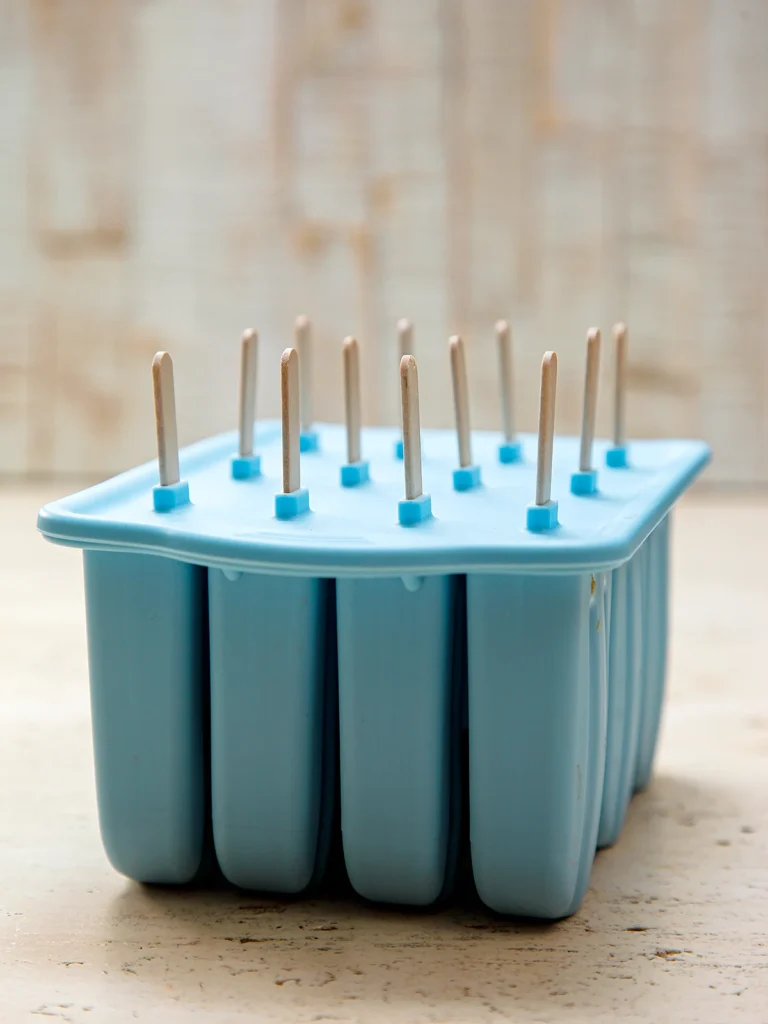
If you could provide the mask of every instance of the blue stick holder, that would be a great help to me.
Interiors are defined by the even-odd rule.
[[[624,444],[620,446],[611,446],[606,451],[605,460],[608,467],[614,469],[623,469],[628,467],[628,457],[627,448]]]
[[[398,502],[398,521],[401,526],[414,526],[432,518],[432,509],[431,496],[424,494],[414,499],[403,499]]]
[[[156,485],[153,489],[153,506],[156,512],[168,512],[188,504],[190,500],[189,486],[187,481],[182,480],[176,483],[167,485]]]
[[[559,526],[558,517],[558,502],[551,500],[541,506],[534,503],[528,505],[526,512],[526,526],[529,531],[538,533],[539,532],[555,530]]]
[[[505,441],[500,444],[498,448],[498,453],[499,461],[504,464],[513,464],[521,461],[523,454],[522,444],[518,441],[510,442]]]
[[[305,488],[300,488],[295,491],[286,493],[282,492],[275,495],[275,515],[278,520],[288,520],[293,519],[309,511],[309,491]]]
[[[340,479],[342,487],[355,487],[368,482],[370,478],[368,461],[360,461],[352,463],[347,463],[341,466],[340,475]]]
[[[316,453],[302,460],[303,491],[279,495],[282,461],[279,423],[258,424],[263,485],[248,487],[233,472],[234,433],[211,438],[179,453],[185,483],[156,489],[157,464],[143,466],[40,510],[38,526],[48,540],[84,549],[93,733],[101,830],[107,853],[118,871],[145,882],[185,884],[214,858],[232,884],[261,891],[300,893],[322,878],[339,798],[345,868],[356,891],[370,900],[420,906],[446,897],[454,876],[461,822],[471,816],[471,867],[481,900],[498,912],[553,920],[575,912],[584,897],[596,848],[617,842],[631,796],[650,778],[664,690],[667,636],[670,511],[710,458],[706,445],[691,441],[633,441],[631,465],[602,475],[597,499],[572,486],[580,441],[560,436],[555,440],[552,491],[558,502],[535,507],[536,437],[522,436],[515,466],[501,462],[498,434],[476,432],[471,443],[484,483],[467,493],[454,487],[455,431],[424,431],[424,485],[429,495],[402,500],[403,464],[394,455],[398,429],[366,428],[362,441],[372,471],[364,487],[359,463],[354,486],[343,486],[346,435],[341,425],[318,425]],[[605,461],[610,446],[597,440],[595,457]],[[468,774],[468,807],[462,807],[462,774]]]
[[[320,446],[320,436],[317,430],[312,430],[300,433],[300,453],[313,453],[318,451]]]
[[[465,467],[460,467],[453,470],[453,482],[454,490],[461,492],[471,490],[481,485],[481,469],[479,465],[473,465]]]
[[[578,470],[572,474],[571,479],[570,488],[572,494],[580,496],[587,496],[596,494],[598,489],[597,484],[598,479],[596,470]]]
[[[261,475],[261,458],[259,454],[247,456],[234,456],[231,461],[231,470],[233,479],[238,480],[247,480],[256,478]]]

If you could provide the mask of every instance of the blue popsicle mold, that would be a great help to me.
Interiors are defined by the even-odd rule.
[[[226,877],[242,887],[299,893],[322,874],[333,819],[337,753],[344,857],[352,885],[369,899],[417,905],[430,904],[451,888],[461,813],[470,815],[472,868],[481,898],[497,911],[556,919],[579,908],[597,847],[617,841],[632,793],[649,780],[664,690],[670,509],[708,460],[707,446],[692,441],[633,441],[631,463],[602,471],[599,493],[571,494],[571,475],[578,463],[578,439],[556,439],[552,491],[559,508],[529,506],[535,487],[536,438],[521,437],[522,459],[502,464],[496,435],[476,432],[471,441],[484,486],[464,493],[454,490],[455,433],[424,430],[424,488],[432,498],[403,501],[403,466],[393,452],[398,430],[370,429],[362,437],[372,476],[362,488],[340,485],[346,450],[344,428],[318,424],[318,449],[301,463],[303,491],[281,496],[280,426],[263,422],[258,429],[262,473],[246,485],[232,476],[233,433],[206,440],[180,453],[190,500],[157,511],[154,462],[42,509],[38,525],[48,539],[85,549],[86,599],[98,799],[104,844],[117,870],[143,881],[183,883],[194,877],[204,856],[208,800],[216,856]],[[469,808],[461,812],[459,783],[468,749]],[[608,443],[596,442],[596,457],[605,460]]]

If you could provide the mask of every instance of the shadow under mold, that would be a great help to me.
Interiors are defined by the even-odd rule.
[[[105,957],[107,969],[141,975],[141,984],[166,989],[170,976],[181,996],[198,999],[202,986],[207,1003],[231,1007],[231,999],[262,998],[265,991],[286,990],[313,1008],[349,1006],[348,999],[407,1003],[414,1000],[438,1007],[456,1003],[479,1019],[506,1004],[551,1005],[553,1000],[569,1007],[595,998],[599,989],[616,984],[610,973],[603,973],[618,943],[629,941],[646,968],[656,954],[655,926],[637,927],[638,903],[647,903],[645,917],[657,915],[664,904],[651,889],[655,866],[676,860],[697,861],[702,839],[697,824],[738,814],[730,794],[664,774],[633,800],[622,837],[615,847],[597,855],[592,885],[581,910],[571,918],[554,923],[504,918],[482,906],[471,878],[465,825],[457,880],[451,897],[430,911],[375,905],[355,896],[344,871],[339,832],[335,830],[329,870],[322,884],[309,896],[284,898],[235,890],[217,874],[187,889],[129,884],[112,903],[106,925]],[[675,929],[675,922],[668,903],[658,928]]]

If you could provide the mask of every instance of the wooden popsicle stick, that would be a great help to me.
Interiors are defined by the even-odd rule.
[[[361,462],[361,406],[360,383],[359,348],[357,340],[350,336],[345,339],[343,345],[344,388],[346,429],[347,439],[347,462],[351,464]]]
[[[555,352],[549,351],[544,354],[541,369],[541,383],[538,440],[538,449],[535,505],[542,506],[549,503],[551,496],[551,488],[557,376],[557,356]]]
[[[407,355],[413,355],[413,326],[411,321],[406,318],[401,318],[397,324],[399,355],[400,360]]]
[[[514,415],[514,381],[511,330],[508,322],[504,319],[497,321],[495,328],[498,348],[501,397],[502,427],[504,442],[509,443],[515,442],[516,434]]]
[[[625,399],[626,379],[627,327],[622,323],[617,323],[613,329],[615,344],[615,379],[613,433],[613,445],[618,448],[625,445]]]
[[[152,371],[157,441],[159,480],[161,486],[173,485],[180,481],[177,425],[175,403],[173,365],[170,353],[162,351],[153,356]]]
[[[456,426],[459,454],[459,466],[463,468],[472,465],[468,386],[464,343],[461,337],[454,335],[449,340]]]
[[[258,344],[258,336],[255,330],[249,328],[243,333],[241,345],[241,363],[239,413],[239,455],[245,459],[253,455],[256,388],[256,379]]]
[[[599,328],[590,328],[587,334],[587,353],[583,410],[580,447],[579,468],[580,472],[589,472],[592,468],[592,451],[595,432],[597,405],[601,340],[601,334]]]
[[[411,321],[407,318],[400,318],[397,323],[398,344],[399,358],[401,364],[403,358],[409,355],[413,355],[414,344],[413,343],[413,326]],[[395,444],[395,453],[397,458],[403,459],[403,442],[402,437]]]
[[[305,315],[299,315],[295,322],[295,347],[298,353],[301,368],[300,389],[300,432],[307,433],[311,431],[314,417],[313,408],[311,332],[311,324],[309,318]]]
[[[281,359],[281,397],[282,419],[282,463],[283,493],[291,493],[300,489],[300,415],[299,354],[295,348],[288,348],[283,353]]]
[[[423,494],[422,476],[418,374],[416,359],[411,355],[404,355],[400,363],[403,446],[403,456],[405,476],[405,500],[414,500]]]

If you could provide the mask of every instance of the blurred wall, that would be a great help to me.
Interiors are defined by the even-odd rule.
[[[404,314],[414,319],[426,424],[452,421],[447,336],[458,329],[468,337],[474,426],[494,426],[498,420],[492,323],[504,315],[514,324],[521,426],[534,427],[540,353],[554,346],[561,356],[558,428],[578,427],[585,330],[597,322],[609,343],[612,321],[626,318],[631,330],[629,417],[633,433],[705,436],[717,449],[713,478],[729,483],[768,480],[768,373],[765,336],[768,301],[768,5],[762,0],[143,0],[0,0],[0,471],[105,473],[153,456],[149,363],[156,348],[174,354],[182,441],[235,425],[239,334],[246,325],[257,326],[261,337],[260,413],[278,413],[278,360],[297,312],[307,312],[316,326],[316,406],[322,419],[341,415],[341,340],[355,332],[363,345],[366,420],[394,422],[397,412],[395,320]],[[610,347],[607,343],[601,421],[607,429]]]

